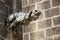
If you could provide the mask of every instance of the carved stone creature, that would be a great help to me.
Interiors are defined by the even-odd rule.
[[[39,18],[39,16],[41,13],[41,12],[37,10],[34,10],[29,13],[26,13],[20,12],[9,15],[8,20],[10,24],[11,27],[15,25],[21,24],[22,25],[27,25],[33,20],[37,20],[35,19]]]
[[[23,13],[23,12],[18,12],[18,13],[15,13],[8,16],[8,24],[9,24],[8,31],[12,31],[12,34],[14,38],[17,39],[18,30],[17,29],[19,25],[22,26],[22,25],[28,25],[32,20],[35,20],[39,18],[40,14],[42,13],[39,11],[38,10],[33,10],[33,11],[31,11],[30,13]],[[10,29],[10,30],[9,29]],[[12,29],[12,30],[11,30]],[[10,32],[9,32],[10,33]]]

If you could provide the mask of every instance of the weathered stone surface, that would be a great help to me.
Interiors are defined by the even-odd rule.
[[[46,35],[47,37],[60,34],[60,26],[58,27],[57,27],[49,29],[46,30]]]
[[[56,36],[55,38],[54,36],[54,40],[60,40],[60,36]]]
[[[24,36],[24,40],[29,40],[29,35],[27,34],[25,35]]]
[[[49,0],[41,3],[39,3],[37,4],[37,8],[38,10],[42,10],[50,8],[50,1]]]
[[[22,6],[24,6],[28,5],[28,0],[22,0]]]
[[[24,33],[31,32],[36,30],[36,25],[37,24],[34,23],[30,24],[24,27],[23,30],[24,28]]]
[[[39,21],[38,23],[38,29],[41,29],[51,27],[51,19],[47,20]]]
[[[53,8],[55,9],[50,9],[46,11],[45,12],[45,16],[46,18],[51,17],[58,15],[59,15],[59,8]]]
[[[59,25],[60,23],[60,15],[59,17],[53,18],[53,21],[54,25]]]
[[[59,6],[60,4],[60,0],[52,0],[52,6]]]
[[[26,13],[29,13],[27,12],[31,11],[35,9],[35,5],[28,5],[30,6],[22,7],[22,11]]]
[[[38,32],[31,33],[30,37],[31,35],[30,39],[31,37],[31,40],[38,40],[42,38],[44,38],[44,32],[42,31],[36,31]]]

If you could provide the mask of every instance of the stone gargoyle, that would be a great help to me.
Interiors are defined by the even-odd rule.
[[[8,19],[8,23],[7,23],[9,27],[7,28],[8,32],[8,34],[9,34],[13,35],[14,38],[17,39],[18,29],[17,31],[18,25],[22,26],[23,25],[27,25],[32,21],[38,19],[41,14],[41,11],[35,10],[31,11],[30,13],[26,13],[20,12],[9,15],[7,19]],[[12,34],[11,33],[12,31]],[[7,34],[7,36],[8,36],[8,35]]]
[[[11,28],[12,26],[20,24],[21,25],[27,25],[33,20],[34,20],[38,19],[41,14],[41,12],[37,10],[33,10],[29,13],[26,13],[20,12],[9,15],[8,18],[9,24]]]

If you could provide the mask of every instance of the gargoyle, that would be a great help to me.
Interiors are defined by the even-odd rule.
[[[26,13],[20,12],[9,15],[8,19],[10,27],[14,26],[15,25],[21,24],[22,25],[27,25],[33,20],[34,20],[38,19],[40,14],[41,14],[41,12],[37,10],[34,10],[29,13]]]
[[[27,25],[33,20],[34,20],[38,19],[41,14],[41,12],[37,10],[34,10],[29,13],[26,13],[20,12],[12,14],[8,16],[8,23],[7,23],[9,26],[7,30],[9,31],[13,31],[12,32],[12,34],[15,39],[17,39],[18,29],[17,31],[18,25],[22,26],[20,25]],[[12,29],[13,30],[11,30],[11,29]],[[10,33],[11,32],[9,32],[9,33]]]

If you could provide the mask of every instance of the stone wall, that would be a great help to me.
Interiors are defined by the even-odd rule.
[[[60,40],[60,0],[22,0],[22,11],[26,13],[28,13],[32,10],[35,10],[36,9],[41,11],[42,12],[39,18],[40,19],[35,20],[37,21],[32,21],[29,25],[25,26],[23,26],[23,40]]]

